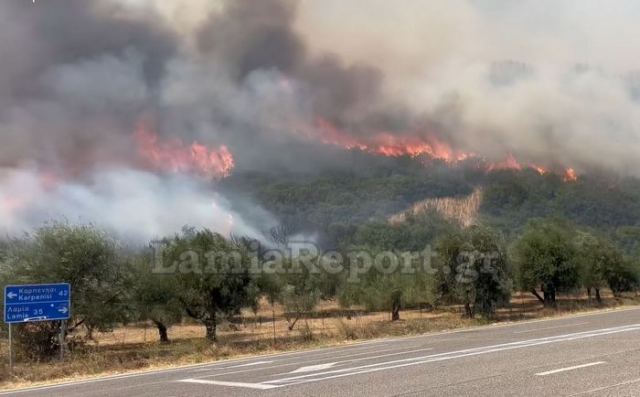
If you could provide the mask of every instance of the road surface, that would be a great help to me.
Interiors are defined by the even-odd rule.
[[[640,307],[558,319],[481,327],[466,330],[397,339],[381,339],[352,345],[258,357],[145,373],[102,378],[61,385],[16,391],[0,394],[25,397],[55,396],[76,397],[114,397],[147,396],[151,397],[208,396],[462,396],[640,396]]]

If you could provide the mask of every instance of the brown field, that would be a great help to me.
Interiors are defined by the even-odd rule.
[[[247,312],[219,326],[219,343],[213,344],[204,341],[204,327],[189,321],[169,329],[170,344],[159,344],[156,329],[149,324],[137,324],[120,327],[109,333],[94,333],[94,340],[75,348],[62,362],[56,361],[34,363],[23,360],[18,351],[13,373],[9,373],[7,340],[3,339],[0,345],[0,388],[9,388],[59,380],[66,380],[102,374],[110,374],[207,362],[246,355],[261,354],[338,344],[379,337],[411,335],[448,330],[486,324],[489,320],[479,319],[463,319],[461,308],[453,306],[430,311],[416,309],[401,311],[401,321],[391,323],[389,313],[365,313],[357,308],[347,311],[340,309],[335,302],[323,302],[309,318],[300,320],[290,332],[281,309],[276,304],[274,321],[271,306],[263,301],[257,315]],[[601,308],[610,308],[638,303],[637,295],[630,294],[618,299],[605,292],[603,304],[596,307],[595,302],[589,303],[584,295],[566,295],[559,298],[558,310],[545,310],[531,294],[514,294],[510,307],[499,310],[493,322],[520,321],[567,314]]]

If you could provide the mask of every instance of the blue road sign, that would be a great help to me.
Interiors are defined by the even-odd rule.
[[[20,285],[10,285],[5,287],[4,294],[4,319],[5,323],[20,323],[40,321],[65,320],[70,317],[70,305],[71,291],[70,284],[66,283],[58,284]]]

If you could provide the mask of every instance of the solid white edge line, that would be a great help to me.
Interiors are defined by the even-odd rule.
[[[534,374],[537,376],[545,376],[558,373],[584,368],[599,365],[607,363],[603,361],[597,361],[599,362],[594,362],[585,364],[562,368],[538,373]]]
[[[629,311],[640,310],[640,305],[633,305],[587,311],[583,313],[563,315],[533,320],[513,321],[483,325],[437,332],[429,332],[417,335],[388,338],[384,337],[370,340],[365,340],[352,343],[339,344],[322,347],[317,347],[306,349],[223,360],[213,361],[206,363],[192,364],[169,368],[145,370],[122,374],[89,377],[80,380],[62,381],[58,383],[37,385],[24,388],[5,389],[0,391],[0,396],[12,394],[32,392],[66,387],[79,386],[91,383],[123,379],[134,377],[150,376],[199,368],[214,367],[236,362],[244,362],[256,359],[287,356],[340,349],[378,343],[384,343],[388,341],[405,341],[425,337],[429,338],[472,331],[507,328],[529,324],[545,322],[560,321],[575,318],[614,314]]]
[[[255,366],[266,364],[270,364],[274,362],[273,360],[268,360],[270,361],[260,361],[252,362],[245,364],[236,365],[228,367],[223,368],[225,371],[226,369],[241,368]]]
[[[636,379],[634,379],[614,384],[604,386],[584,391],[569,395],[569,396],[566,397],[571,397],[588,394],[591,394],[602,391],[629,385],[640,383],[640,378]]]
[[[530,333],[539,331],[555,329],[561,328],[565,328],[583,325],[589,324],[589,322],[580,322],[582,323],[569,324],[556,326],[539,328],[523,330],[521,331],[515,331],[512,333],[517,334]]]
[[[640,330],[640,324],[636,324],[632,326],[627,326],[601,329],[596,332],[583,332],[563,335],[502,344],[442,353],[426,356],[407,359],[403,359],[380,363],[342,369],[333,370],[320,373],[296,376],[265,381],[262,383],[271,384],[281,384],[284,386],[320,381],[354,375],[410,366],[459,358],[485,354],[508,350],[518,349],[595,337],[623,332],[636,331]],[[315,379],[302,379],[311,377]]]

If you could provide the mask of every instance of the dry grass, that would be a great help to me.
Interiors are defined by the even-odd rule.
[[[95,341],[79,347],[66,357],[63,363],[58,361],[31,363],[24,362],[18,357],[13,374],[9,374],[7,363],[8,357],[6,339],[0,345],[0,388],[11,388],[59,380],[67,380],[90,376],[109,374],[208,362],[235,357],[317,347],[379,337],[411,335],[455,329],[489,323],[484,319],[462,319],[460,307],[451,307],[427,312],[420,310],[406,310],[401,313],[402,321],[392,323],[388,313],[365,313],[357,309],[346,312],[342,310],[333,302],[323,302],[315,313],[308,318],[299,321],[294,330],[289,331],[280,306],[275,308],[276,316],[273,322],[270,305],[263,303],[256,317],[248,311],[231,323],[223,324],[219,330],[219,343],[211,344],[204,340],[204,328],[198,324],[186,323],[172,327],[169,332],[172,343],[165,345],[158,343],[156,329],[148,324],[121,327],[109,333],[95,333]],[[605,293],[603,305],[589,304],[583,295],[563,296],[559,301],[558,310],[544,310],[537,300],[528,294],[515,294],[509,308],[499,310],[494,321],[498,322],[534,319],[602,308],[639,303],[635,295],[616,299]]]

